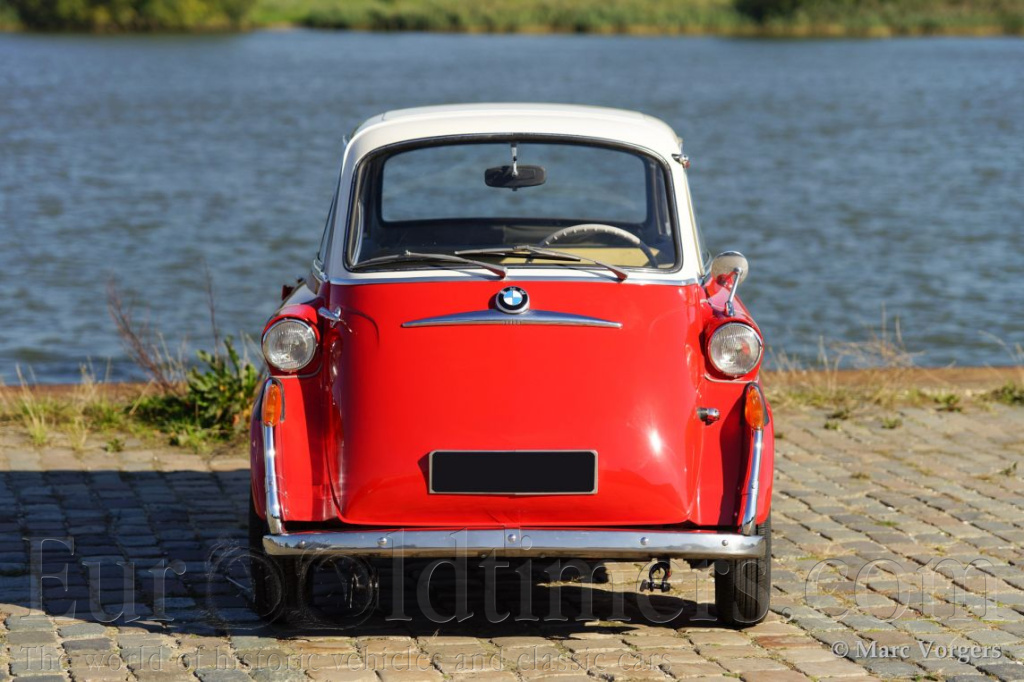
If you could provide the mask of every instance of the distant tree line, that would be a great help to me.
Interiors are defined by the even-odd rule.
[[[9,4],[24,27],[31,30],[48,31],[91,31],[95,32],[152,31],[232,30],[242,26],[255,0],[0,0]]]
[[[849,28],[853,27],[868,28],[873,25],[909,32],[941,32],[945,28],[969,28],[973,26],[1000,26],[1008,33],[1019,33],[1024,21],[1024,0],[732,0],[736,11],[760,24],[776,24],[790,27],[804,23],[833,24]]]
[[[302,25],[321,28],[390,31],[580,32],[585,33],[702,33],[733,35],[800,36],[829,35],[1024,34],[1024,0],[0,0],[0,29],[19,26],[34,31],[178,31],[231,30],[247,25]]]

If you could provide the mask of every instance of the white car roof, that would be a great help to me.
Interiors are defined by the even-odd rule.
[[[412,140],[441,137],[498,134],[538,134],[589,138],[641,147],[656,153],[667,159],[680,150],[681,140],[667,124],[655,118],[638,112],[603,107],[557,104],[511,103],[479,103],[420,107],[389,111],[366,120],[353,134],[349,149],[349,161],[355,160],[378,148]]]
[[[681,150],[681,140],[667,124],[653,117],[633,111],[592,106],[520,103],[481,103],[422,107],[389,111],[368,119],[355,131],[346,147],[338,184],[339,210],[333,222],[328,258],[323,265],[325,276],[335,283],[349,283],[427,279],[434,281],[441,279],[462,280],[480,276],[469,272],[453,270],[425,275],[421,271],[353,272],[345,268],[345,227],[348,223],[349,200],[356,168],[363,157],[383,147],[419,140],[495,135],[546,135],[623,144],[643,150],[663,160],[671,170],[683,256],[681,269],[674,272],[652,272],[630,277],[629,282],[640,284],[654,282],[675,285],[696,281],[702,272],[684,167],[671,161]],[[609,273],[598,271],[557,268],[515,269],[509,280],[556,278],[608,279]]]

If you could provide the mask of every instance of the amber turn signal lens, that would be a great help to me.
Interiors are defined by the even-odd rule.
[[[262,407],[262,421],[265,426],[274,426],[280,423],[283,410],[283,398],[280,385],[276,383],[270,383],[264,393]]]
[[[745,419],[748,425],[757,430],[762,430],[768,421],[767,412],[767,408],[761,391],[756,384],[749,384],[746,390],[745,401]]]

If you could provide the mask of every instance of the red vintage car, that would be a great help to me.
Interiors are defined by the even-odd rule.
[[[255,603],[262,614],[275,618],[303,598],[300,557],[482,557],[715,562],[715,609],[721,622],[737,627],[762,621],[769,609],[773,427],[758,375],[764,347],[759,329],[735,292],[747,273],[747,260],[733,251],[705,261],[690,194],[680,139],[665,123],[640,113],[592,107],[521,104],[478,104],[394,110],[365,121],[348,143],[320,247],[307,278],[287,294],[262,334],[268,375],[253,413],[251,534]]]

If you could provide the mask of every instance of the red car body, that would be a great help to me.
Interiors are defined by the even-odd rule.
[[[774,457],[772,420],[759,386],[760,344],[751,370],[732,376],[718,369],[710,354],[711,337],[730,322],[761,333],[735,293],[746,265],[721,273],[703,264],[678,141],[662,123],[622,112],[574,107],[440,107],[385,115],[362,126],[349,145],[321,252],[309,276],[287,296],[264,330],[266,334],[283,320],[298,320],[312,331],[316,346],[303,367],[288,372],[269,363],[269,378],[253,412],[251,454],[254,523],[265,524],[263,549],[270,557],[297,556],[305,551],[379,557],[384,550],[438,557],[466,550],[440,546],[444,533],[479,530],[482,545],[469,548],[509,555],[579,556],[589,558],[770,560],[765,532],[770,514]],[[504,278],[432,269],[377,275],[352,268],[350,225],[358,216],[359,167],[378,150],[397,144],[433,144],[453,137],[535,132],[547,140],[562,135],[576,143],[590,131],[600,145],[631,145],[664,166],[683,266],[620,278],[590,270],[546,276],[544,271],[509,269]],[[431,455],[446,452],[597,452],[594,490],[578,494],[437,494],[431,485]],[[513,283],[546,318],[503,316],[493,303]],[[530,533],[540,539],[536,551],[518,540]],[[402,536],[418,532],[417,541],[403,544]],[[762,619],[768,598],[750,620]]]
[[[721,313],[727,290],[709,297],[699,285],[677,287],[623,287],[613,283],[537,283],[529,289],[535,302],[623,323],[622,329],[512,326],[403,328],[401,323],[475,308],[492,297],[505,283],[479,281],[349,286],[320,285],[315,293],[302,286],[266,325],[288,316],[317,321],[316,311],[323,306],[345,310],[344,325],[318,324],[320,353],[314,370],[303,376],[281,375],[287,414],[281,429],[281,451],[291,453],[278,462],[283,521],[400,527],[639,526],[674,525],[723,528],[738,525],[742,483],[748,460],[744,446],[743,401],[746,382],[720,378],[701,351],[709,331],[729,320],[754,324],[741,304],[733,317]],[[559,496],[439,497],[428,493],[424,464],[427,453],[440,448],[509,450],[592,449],[601,453],[599,492],[570,499]],[[254,495],[263,517],[263,454],[258,411],[253,421],[252,466]],[[770,510],[773,452],[770,437],[763,454],[757,523],[763,523]],[[708,425],[697,416],[698,406],[717,406],[722,419]],[[559,367],[553,388],[550,367],[534,362],[545,356]],[[500,373],[511,382],[495,375],[496,358],[510,357]]]

